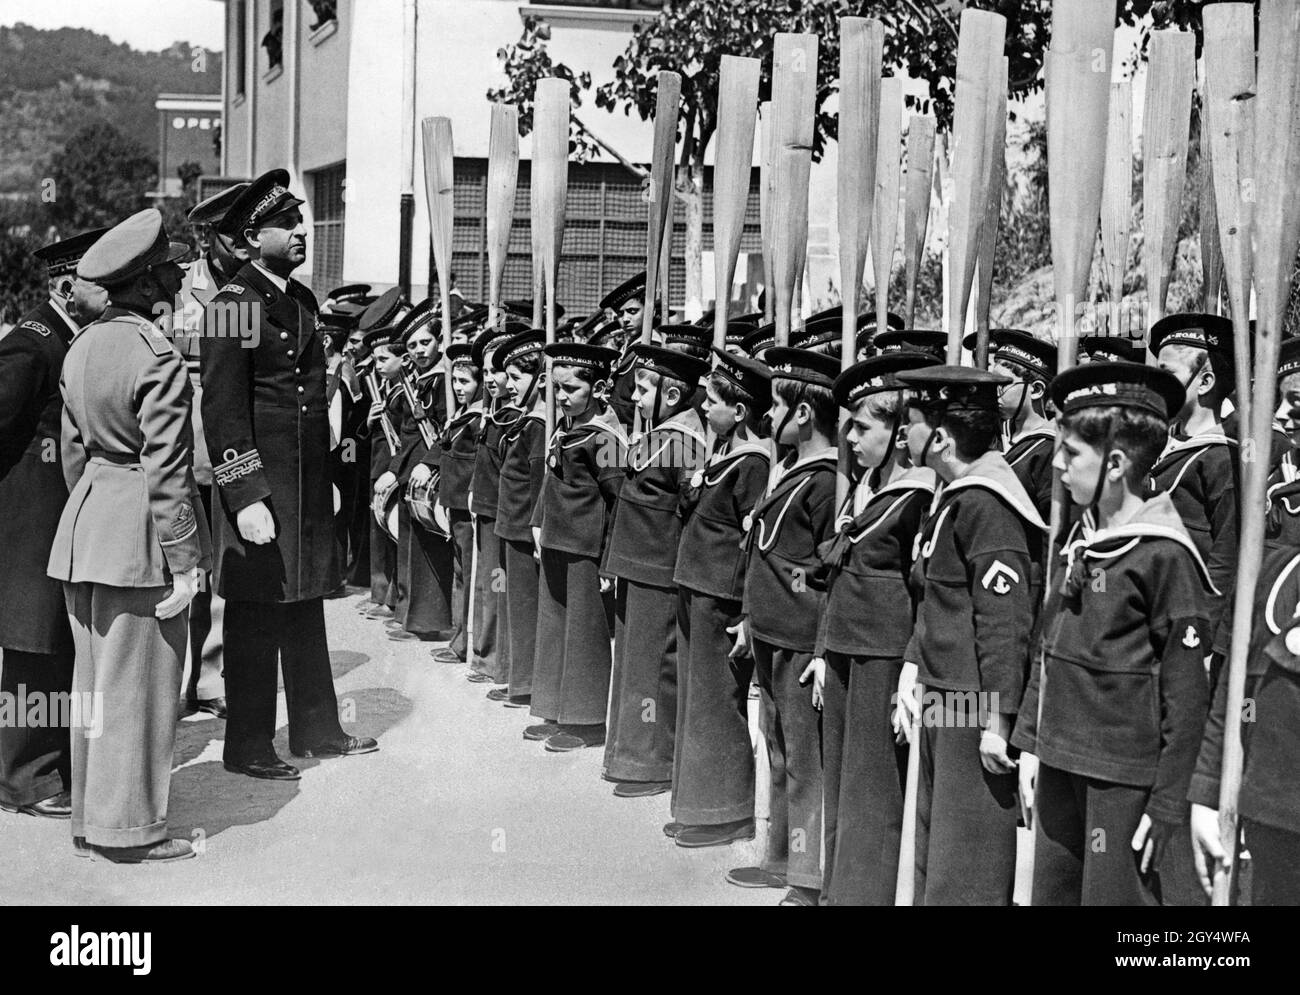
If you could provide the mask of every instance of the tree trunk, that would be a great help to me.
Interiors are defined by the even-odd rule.
[[[686,321],[695,322],[703,315],[703,267],[702,263],[703,241],[703,202],[704,168],[701,156],[692,157],[684,177],[678,188],[686,210],[685,266],[686,283],[684,309]],[[729,288],[715,288],[715,294],[729,293]]]

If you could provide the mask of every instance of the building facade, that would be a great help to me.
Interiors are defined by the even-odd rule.
[[[226,0],[223,177],[250,177],[272,167],[288,168],[294,186],[305,191],[304,213],[313,233],[310,270],[302,273],[318,293],[342,282],[366,282],[381,288],[397,283],[402,162],[402,129],[403,3],[399,0]],[[455,222],[453,269],[466,300],[484,300],[487,290],[485,195],[490,113],[487,91],[506,82],[496,53],[519,38],[524,16],[541,17],[551,28],[551,58],[593,75],[593,89],[613,78],[613,62],[626,47],[634,24],[654,16],[659,5],[651,0],[578,0],[568,3],[509,0],[417,0],[415,118],[450,117],[455,145]],[[601,292],[644,267],[646,211],[639,178],[612,159],[599,157],[571,165],[557,300],[572,312],[591,309]],[[532,296],[528,211],[531,139],[520,138],[521,169],[504,291],[508,298]],[[634,163],[650,160],[653,128],[636,116],[599,110],[587,93],[578,112],[590,129]],[[415,153],[416,208],[412,276],[414,297],[427,293],[432,270],[422,157]],[[737,281],[754,287],[761,280],[756,169]],[[670,297],[679,306],[684,293],[684,213],[677,204]],[[712,299],[711,193],[706,188],[704,247],[705,299]]]
[[[221,160],[220,149],[223,102],[220,94],[159,94],[155,102],[159,126],[159,189],[156,194],[166,197],[179,197],[182,192],[181,166],[195,164],[203,176],[220,170]]]

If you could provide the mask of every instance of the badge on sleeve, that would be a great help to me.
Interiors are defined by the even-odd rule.
[[[1199,635],[1193,625],[1189,624],[1182,640],[1182,645],[1189,649],[1194,649],[1200,646],[1201,641]]]
[[[997,595],[1005,595],[1011,591],[1013,586],[1020,582],[1020,575],[1013,569],[999,560],[995,560],[986,572],[981,580],[981,586]]]

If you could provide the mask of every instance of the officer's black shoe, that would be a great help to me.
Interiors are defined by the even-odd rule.
[[[489,691],[486,696],[488,700],[496,702],[506,702],[510,699],[508,687],[496,687]]]
[[[28,815],[40,818],[61,819],[71,819],[71,796],[68,790],[55,795],[30,804],[20,806],[0,805],[0,809],[11,813]]]
[[[560,728],[558,724],[550,721],[546,721],[539,724],[533,725],[525,728],[522,735],[525,740],[536,741],[543,741],[547,740],[552,736],[560,732]]]
[[[196,700],[193,705],[195,711],[208,713],[219,719],[225,719],[227,716],[227,703],[225,697],[216,697],[218,698]]]
[[[792,886],[778,904],[779,906],[796,907],[810,906],[815,908],[819,903],[819,890],[804,887]]]
[[[751,888],[784,888],[788,885],[784,876],[770,872],[758,867],[747,867],[730,870],[726,875],[727,882],[740,887]]]
[[[671,791],[671,781],[624,781],[616,785],[613,791],[614,796],[622,798],[629,798],[648,797]]]
[[[273,760],[254,761],[243,763],[223,762],[224,767],[228,771],[260,779],[275,780],[299,780],[301,775],[297,768],[275,757]]]
[[[373,738],[367,737],[345,736],[342,740],[323,743],[300,751],[290,747],[290,751],[295,757],[308,758],[328,758],[366,754],[379,751],[378,742]]]
[[[755,835],[755,825],[752,818],[724,824],[684,827],[675,837],[676,845],[686,848],[702,848],[729,844],[733,842],[752,840]]]
[[[603,723],[598,725],[562,725],[559,732],[547,739],[544,745],[546,751],[556,753],[572,752],[591,747],[604,745],[606,729]]]

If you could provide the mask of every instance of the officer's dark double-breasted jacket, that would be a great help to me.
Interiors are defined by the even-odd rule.
[[[60,464],[59,440],[62,405],[59,383],[64,357],[76,329],[51,301],[44,301],[22,317],[13,329],[0,340],[0,546],[6,561],[0,573],[0,647],[36,653],[52,653],[72,647],[61,584],[45,575],[49,552],[68,493]]]
[[[323,342],[316,323],[317,303],[308,288],[290,279],[284,293],[251,262],[217,293],[204,313],[201,359],[203,420],[216,484],[221,496],[221,513],[214,514],[217,591],[227,599],[264,603],[300,601],[320,597],[338,587],[340,577],[329,467],[330,442]],[[238,512],[260,501],[266,502],[277,526],[275,540],[262,546],[244,542],[236,526]]]

